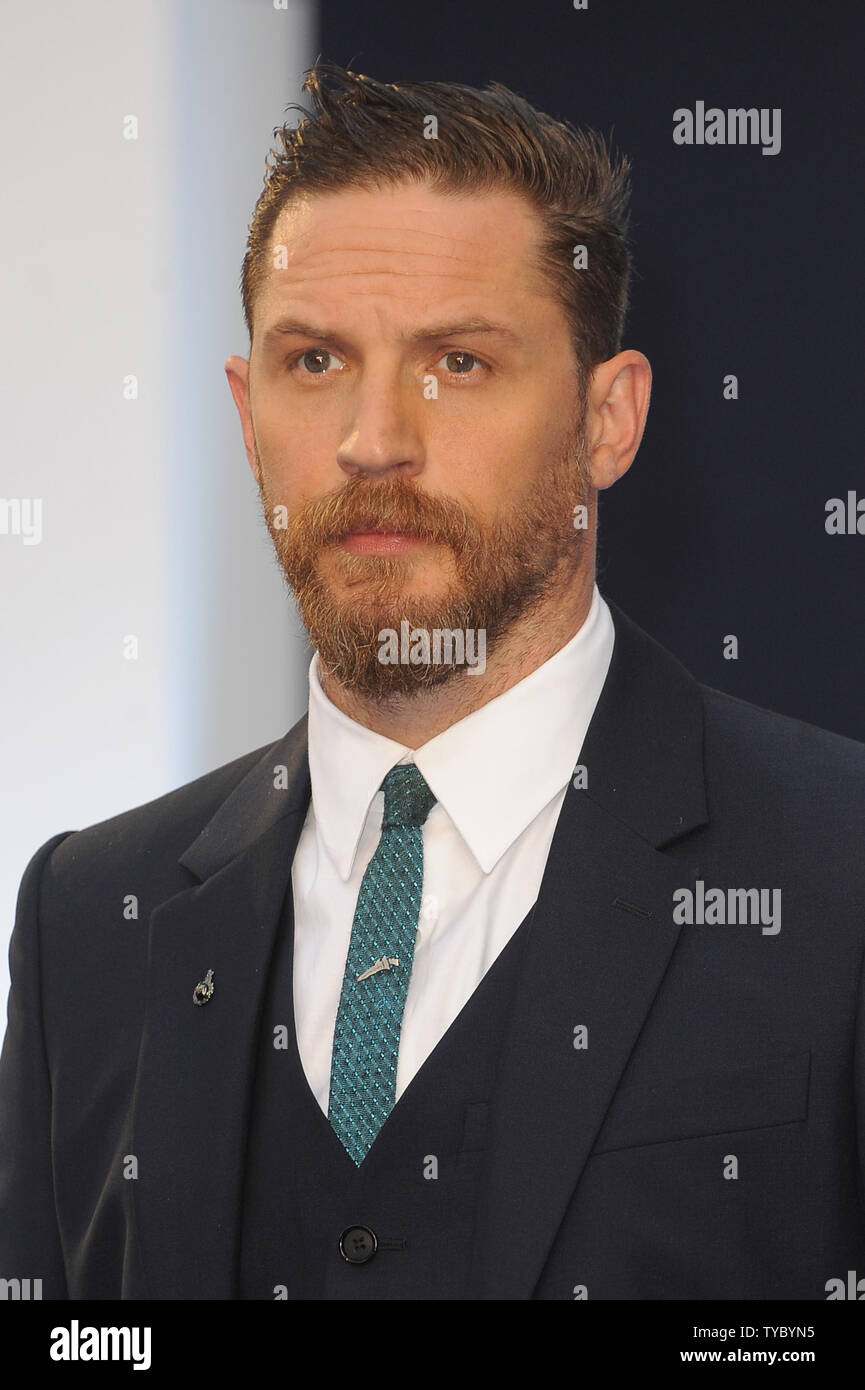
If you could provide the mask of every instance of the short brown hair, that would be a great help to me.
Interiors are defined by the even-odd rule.
[[[254,304],[267,271],[267,254],[275,223],[284,206],[300,194],[425,182],[444,191],[511,191],[524,195],[540,215],[542,226],[538,265],[569,319],[583,398],[593,368],[620,352],[632,273],[629,235],[630,161],[623,155],[617,163],[599,132],[552,119],[502,84],[490,83],[484,90],[449,82],[383,83],[331,63],[319,62],[307,69],[302,90],[312,95],[315,111],[291,104],[304,118],[295,129],[284,126],[273,131],[279,145],[269,151],[265,181],[250,225],[241,278],[243,310],[251,345]],[[438,122],[438,139],[424,139],[424,120],[433,114]],[[587,268],[574,270],[574,247],[587,247]]]

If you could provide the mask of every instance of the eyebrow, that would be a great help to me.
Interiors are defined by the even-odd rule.
[[[520,335],[507,325],[493,322],[483,317],[475,317],[459,321],[426,326],[402,335],[404,341],[414,343],[431,341],[468,334],[490,334],[517,343],[522,341]],[[316,340],[337,342],[341,340],[341,334],[331,332],[291,317],[278,320],[263,333],[263,341],[267,344],[278,343],[280,338],[291,335],[300,336]]]

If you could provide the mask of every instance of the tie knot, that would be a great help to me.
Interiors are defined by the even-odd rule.
[[[415,764],[399,764],[389,772],[381,785],[384,792],[385,802],[382,829],[404,826],[419,827],[423,825],[436,801],[435,797]]]

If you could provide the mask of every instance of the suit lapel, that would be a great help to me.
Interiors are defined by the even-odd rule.
[[[133,1108],[131,1151],[139,1169],[131,1194],[150,1298],[227,1299],[234,1297],[248,1105],[252,1087],[262,994],[297,843],[309,800],[305,719],[278,744],[269,748],[179,860],[201,882],[157,906],[150,917],[146,1021],[140,1050]],[[214,993],[207,1004],[195,1006],[192,989],[212,969]]]
[[[662,848],[706,822],[702,751],[702,701],[698,686],[676,661],[611,605],[617,632],[612,664],[581,755],[588,777],[587,790],[567,790],[533,917],[498,1074],[492,1110],[489,1167],[479,1214],[472,1285],[474,1298],[530,1298],[567,1207],[671,959],[681,930],[672,920],[672,892],[680,883],[682,869]],[[587,1029],[586,1047],[574,1048],[575,1029]],[[580,1269],[573,1269],[573,1283],[580,1284]]]

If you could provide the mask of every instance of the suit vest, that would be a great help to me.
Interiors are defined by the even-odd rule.
[[[489,1113],[493,1101],[497,1062],[533,914],[531,910],[396,1103],[360,1168],[350,1159],[309,1087],[298,1051],[293,1006],[293,904],[290,878],[265,991],[248,1130],[242,1203],[238,1284],[240,1299],[470,1299],[474,1212],[483,1182]]]

